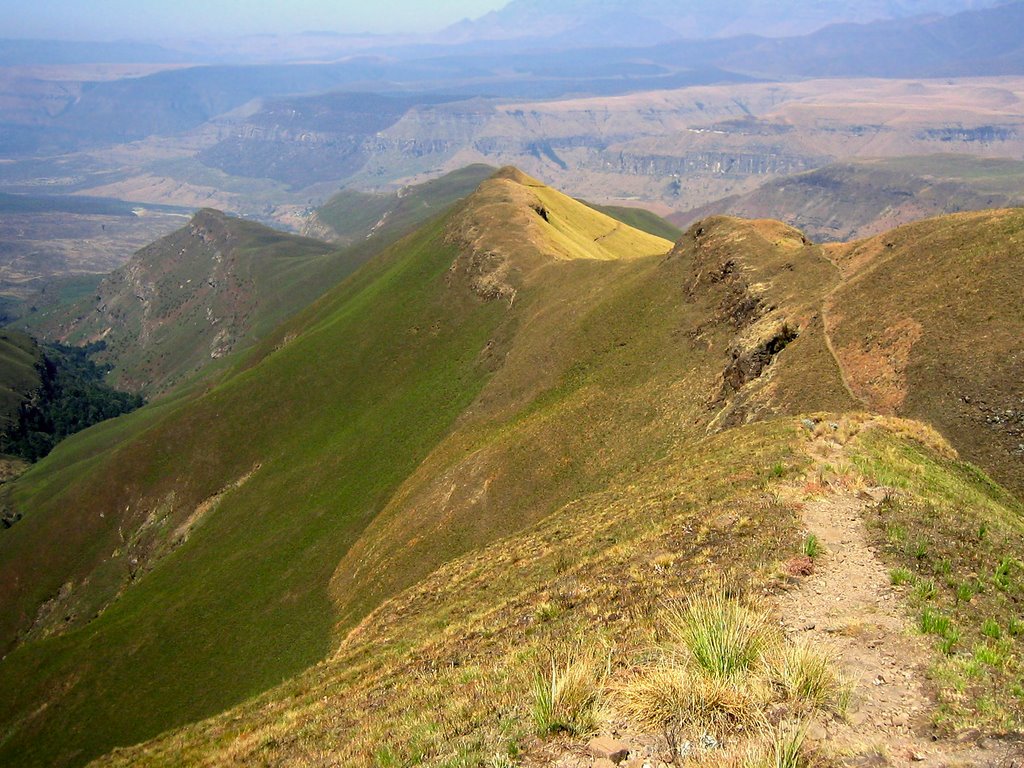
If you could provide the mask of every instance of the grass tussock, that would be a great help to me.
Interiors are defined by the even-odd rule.
[[[681,764],[686,768],[807,768],[811,763],[805,748],[806,730],[801,724],[791,724],[769,729],[763,733],[740,744],[722,749],[710,750],[687,759]]]
[[[843,714],[849,701],[850,688],[827,655],[806,645],[790,643],[758,606],[730,597],[719,589],[667,609],[663,621],[666,641],[657,660],[641,668],[616,691],[615,702],[618,712],[640,726],[663,734],[673,750],[677,765],[724,765],[745,768],[806,765],[803,721],[817,713]],[[706,736],[730,747],[701,754],[693,748]]]
[[[811,533],[804,540],[802,548],[803,554],[812,559],[816,559],[822,552],[822,546],[819,539],[815,534]]]
[[[711,676],[728,677],[749,671],[778,640],[777,631],[771,625],[767,615],[727,596],[720,590],[693,599],[684,608],[670,608],[665,619],[665,628],[672,642],[689,653],[695,665]]]
[[[553,658],[548,669],[538,672],[534,680],[532,712],[536,732],[541,736],[562,733],[578,736],[584,736],[595,732],[599,724],[605,684],[609,669],[609,658],[607,654],[602,655],[595,650],[578,646],[568,653],[568,657],[562,664]]]
[[[813,711],[821,711],[843,714],[849,704],[850,686],[838,671],[834,663],[826,654],[804,643],[784,644],[769,662],[773,682],[787,700],[800,707]]]

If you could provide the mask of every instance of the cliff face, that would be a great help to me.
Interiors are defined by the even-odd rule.
[[[352,180],[368,184],[481,161],[494,165],[514,165],[539,178],[591,200],[638,199],[661,203],[676,209],[690,209],[729,195],[749,192],[767,180],[821,168],[840,159],[911,156],[953,151],[978,157],[1007,157],[1024,155],[1024,115],[1019,108],[1020,97],[1014,84],[980,90],[972,83],[932,84],[904,81],[844,81],[841,87],[833,80],[795,83],[692,87],[654,93],[509,104],[478,101],[414,107],[388,127],[367,138],[360,152],[369,159]],[[952,127],[935,128],[947,118],[956,122]],[[956,103],[955,115],[941,105]]]

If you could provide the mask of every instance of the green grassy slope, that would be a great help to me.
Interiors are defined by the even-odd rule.
[[[17,588],[4,595],[3,636],[7,648],[16,635],[24,640],[0,665],[4,689],[15,691],[0,716],[14,731],[0,746],[0,759],[39,763],[71,761],[215,711],[280,680],[325,655],[332,641],[336,615],[327,593],[335,568],[363,529],[476,394],[491,370],[486,356],[500,324],[512,322],[504,303],[482,300],[452,267],[459,253],[440,221],[401,243],[299,317],[236,372],[206,391],[179,397],[74,439],[15,486],[14,501],[26,508],[26,518],[5,533],[0,568]],[[633,243],[623,231],[605,251],[608,256]],[[466,545],[454,544],[450,553],[439,547],[431,555],[439,562]],[[656,250],[667,251],[670,243],[637,236]],[[45,717],[21,719],[48,700]],[[587,222],[600,215],[576,204]],[[62,531],[60,549],[44,547]],[[42,738],[56,727],[62,739]],[[65,690],[69,674],[81,682]]]
[[[804,464],[799,426],[793,419],[757,424],[675,445],[657,459],[598,492],[584,493],[536,524],[445,566],[377,610],[322,663],[276,689],[221,716],[100,761],[104,765],[179,765],[314,764],[325,761],[361,768],[394,765],[486,765],[497,754],[518,754],[534,740],[530,709],[535,671],[547,668],[552,654],[569,659],[575,646],[613,650],[612,662],[618,670],[633,656],[649,653],[655,638],[656,616],[666,601],[681,598],[715,578],[728,578],[737,589],[750,582],[761,586],[776,563],[799,548],[798,511],[772,499],[772,467],[784,467],[787,475],[798,473]]]
[[[96,291],[69,305],[61,304],[30,315],[26,324],[43,337],[73,344],[103,342],[106,348],[95,356],[98,362],[112,365],[111,381],[123,389],[161,394],[237,348],[243,348],[309,302],[357,266],[327,244],[292,236],[210,210],[200,211],[185,228],[139,251],[130,262],[101,282]]]
[[[661,459],[597,494],[584,494],[532,527],[441,568],[376,611],[322,664],[229,712],[96,762],[100,766],[213,766],[335,764],[364,768],[386,765],[489,765],[507,756],[526,765],[550,763],[552,751],[570,754],[587,742],[585,736],[538,742],[531,711],[537,673],[547,674],[553,658],[564,664],[590,650],[611,668],[610,695],[649,661],[659,641],[658,614],[666,602],[688,598],[707,584],[727,582],[732,591],[774,592],[786,581],[778,566],[801,551],[800,505],[781,489],[819,482],[811,454],[814,437],[795,419],[779,419],[733,428],[667,451]],[[844,446],[844,484],[884,483],[896,491],[868,519],[877,545],[893,563],[909,564],[918,580],[939,582],[938,593],[917,606],[909,596],[908,610],[940,610],[955,615],[966,647],[975,642],[1000,650],[1007,662],[981,665],[969,656],[935,654],[940,680],[958,682],[940,691],[939,717],[946,723],[953,715],[997,730],[1012,722],[1003,706],[1021,713],[1012,693],[1020,636],[1007,634],[999,643],[981,636],[981,602],[1007,627],[1021,586],[1019,564],[997,585],[1000,558],[1022,558],[1020,505],[972,466],[949,458],[912,423],[872,423]],[[948,531],[964,535],[962,505],[980,506],[976,520],[988,520],[993,544],[976,551],[943,536]],[[984,584],[973,605],[955,601],[956,582],[981,564]],[[917,537],[926,536],[927,554],[916,557]],[[939,525],[927,521],[926,509],[943,512]],[[892,539],[896,527],[905,538]]]
[[[486,166],[474,166],[389,197],[342,192],[324,209],[326,217],[346,235],[333,245],[280,232],[210,210],[200,211],[188,226],[140,251],[129,263],[96,286],[70,292],[63,281],[47,287],[51,289],[32,300],[36,308],[19,323],[47,339],[77,344],[101,341],[107,346],[95,358],[113,367],[111,380],[121,388],[160,396],[203,371],[223,370],[223,357],[245,349],[395,241],[439,215],[469,193],[494,170]],[[383,225],[375,225],[387,213]]]
[[[1024,209],[960,214],[909,225],[878,237],[832,250],[848,277],[828,304],[828,320],[834,345],[853,390],[871,409],[912,417],[936,426],[962,454],[1018,493],[1024,492],[1024,392],[1021,375],[1024,358],[1024,304],[1021,300],[1020,275],[1024,265]]]
[[[0,746],[0,763],[72,762],[219,709],[279,681],[321,657],[330,647],[333,613],[325,591],[332,569],[397,483],[408,473],[478,390],[484,374],[475,361],[500,313],[495,305],[449,298],[443,277],[452,257],[434,229],[410,244],[367,285],[351,284],[334,297],[339,306],[296,342],[185,407],[169,407],[158,415],[140,412],[138,425],[98,460],[71,445],[84,458],[60,471],[60,482],[47,481],[48,467],[25,478],[18,500],[31,500],[32,513],[4,535],[1,569],[12,582],[32,587],[4,597],[4,637],[10,643],[13,618],[23,632],[36,604],[59,593],[62,582],[75,585],[53,621],[72,615],[81,627],[44,640],[54,626],[30,626],[32,641],[7,656],[0,668],[5,696],[1,718],[17,729]],[[175,533],[202,504],[227,488],[226,493],[175,549]],[[408,328],[416,322],[435,329],[430,339],[409,339]],[[63,548],[40,557],[39,545],[60,532]],[[43,700],[51,702],[44,717],[20,720]],[[129,583],[130,587],[94,621],[93,614]],[[118,533],[133,523],[138,526],[127,542]],[[126,510],[99,518],[97,510]],[[65,688],[69,675],[81,683]],[[56,727],[62,738],[45,738]]]
[[[593,208],[635,228],[663,238],[675,241],[682,235],[683,230],[665,219],[644,208],[621,206],[598,205],[588,203]]]
[[[837,269],[790,229],[721,220],[665,258],[672,244],[628,227],[510,170],[483,186],[455,215],[400,243],[261,342],[247,359],[207,391],[165,402],[69,441],[14,488],[27,513],[0,548],[0,578],[20,587],[4,597],[2,637],[24,639],[0,664],[0,685],[17,693],[0,711],[8,735],[0,747],[0,760],[17,764],[70,764],[222,709],[287,678],[323,656],[370,610],[452,558],[536,523],[583,494],[594,494],[705,438],[707,426],[739,394],[757,388],[756,375],[716,398],[740,336],[759,338],[784,317],[801,323],[804,285],[830,285]],[[765,396],[744,411],[770,415],[775,403]],[[729,264],[743,266],[729,279],[711,280]],[[809,389],[801,404],[822,406]],[[45,547],[61,531],[62,548]]]
[[[309,230],[341,244],[353,244],[371,239],[388,243],[434,217],[475,190],[477,186],[494,173],[496,168],[478,163],[422,184],[411,186],[393,194],[374,194],[345,190],[334,196],[316,211]]]
[[[798,546],[796,509],[781,502],[770,486],[811,464],[810,435],[792,415],[865,408],[843,324],[861,318],[875,270],[891,272],[902,287],[917,251],[908,246],[898,261],[886,261],[886,243],[825,251],[783,223],[714,217],[697,223],[675,244],[629,227],[512,169],[502,169],[453,212],[399,242],[265,337],[220,377],[71,439],[13,486],[13,499],[26,518],[0,537],[0,642],[0,689],[15,692],[0,704],[0,764],[69,766],[270,692],[223,716],[122,756],[128,764],[150,756],[159,764],[313,763],[337,758],[347,765],[406,764],[424,755],[436,765],[471,764],[526,736],[522,685],[552,643],[594,632],[638,652],[651,640],[654,596],[682,594],[706,573],[755,583]],[[965,324],[965,343],[979,344],[1000,322]],[[910,377],[910,398],[930,396],[931,379]],[[983,254],[998,249],[976,232],[962,242]],[[945,330],[922,347],[940,354]],[[921,295],[941,288],[922,280]],[[938,245],[921,235],[915,247]]]
[[[18,408],[40,385],[41,381],[40,373],[36,367],[41,358],[41,352],[33,340],[26,334],[10,329],[3,329],[0,333],[0,431],[6,432],[17,423]]]

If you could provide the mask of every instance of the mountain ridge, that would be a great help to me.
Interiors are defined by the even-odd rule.
[[[807,441],[878,419],[883,446],[938,445],[927,428],[889,416],[862,417],[865,387],[896,380],[906,397],[896,411],[954,425],[952,446],[1019,487],[1022,479],[1001,442],[988,454],[987,425],[960,417],[953,395],[977,396],[969,357],[944,354],[955,328],[963,346],[1012,326],[1014,307],[934,280],[952,259],[966,281],[981,263],[1017,268],[1024,212],[1006,211],[919,223],[877,240],[823,249],[785,223],[710,217],[694,225],[674,244],[622,226],[512,168],[501,170],[456,208],[397,242],[259,341],[210,386],[185,391],[69,440],[7,491],[25,519],[1,535],[0,578],[13,586],[0,613],[0,684],[16,696],[0,705],[0,721],[10,728],[0,760],[20,765],[75,764],[237,706],[242,709],[111,759],[208,762],[224,756],[205,737],[225,733],[240,759],[315,760],[320,738],[353,765],[374,765],[381,743],[405,756],[424,717],[433,717],[437,676],[396,687],[421,661],[462,674],[446,626],[477,665],[487,652],[511,659],[487,616],[535,655],[557,612],[584,628],[636,617],[637,644],[654,625],[638,606],[657,592],[662,577],[631,576],[630,561],[646,574],[652,553],[678,552],[673,594],[685,594],[708,564],[739,563],[736,582],[755,582],[800,547],[798,507],[770,495],[774,480],[815,467]],[[890,335],[907,325],[900,298],[929,325],[889,371]],[[517,719],[503,737],[466,712],[451,738],[526,739]],[[1012,502],[976,469],[958,469],[929,453],[922,460],[971,477],[969,490]],[[516,677],[495,700],[495,724],[506,710],[519,719],[524,699]],[[320,706],[346,691],[361,715],[343,727]],[[224,719],[240,715],[260,733],[242,745]],[[311,715],[300,728],[267,726],[254,711],[295,724],[294,702]],[[985,396],[1013,396],[1016,379],[1000,375]],[[956,295],[956,312],[944,320],[935,314]],[[1009,369],[1021,342],[1007,338]],[[59,552],[44,545],[65,530]],[[882,297],[878,313],[859,310]],[[989,278],[1013,289],[998,269]],[[523,657],[509,668],[527,675]]]

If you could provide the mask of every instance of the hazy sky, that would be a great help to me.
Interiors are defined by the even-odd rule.
[[[466,17],[474,17],[505,5],[508,0],[288,0],[273,2],[264,0],[0,0],[3,24],[0,28],[0,37],[19,37],[106,40],[124,38],[218,37],[265,32],[291,33],[304,31],[381,32],[434,31]]]

